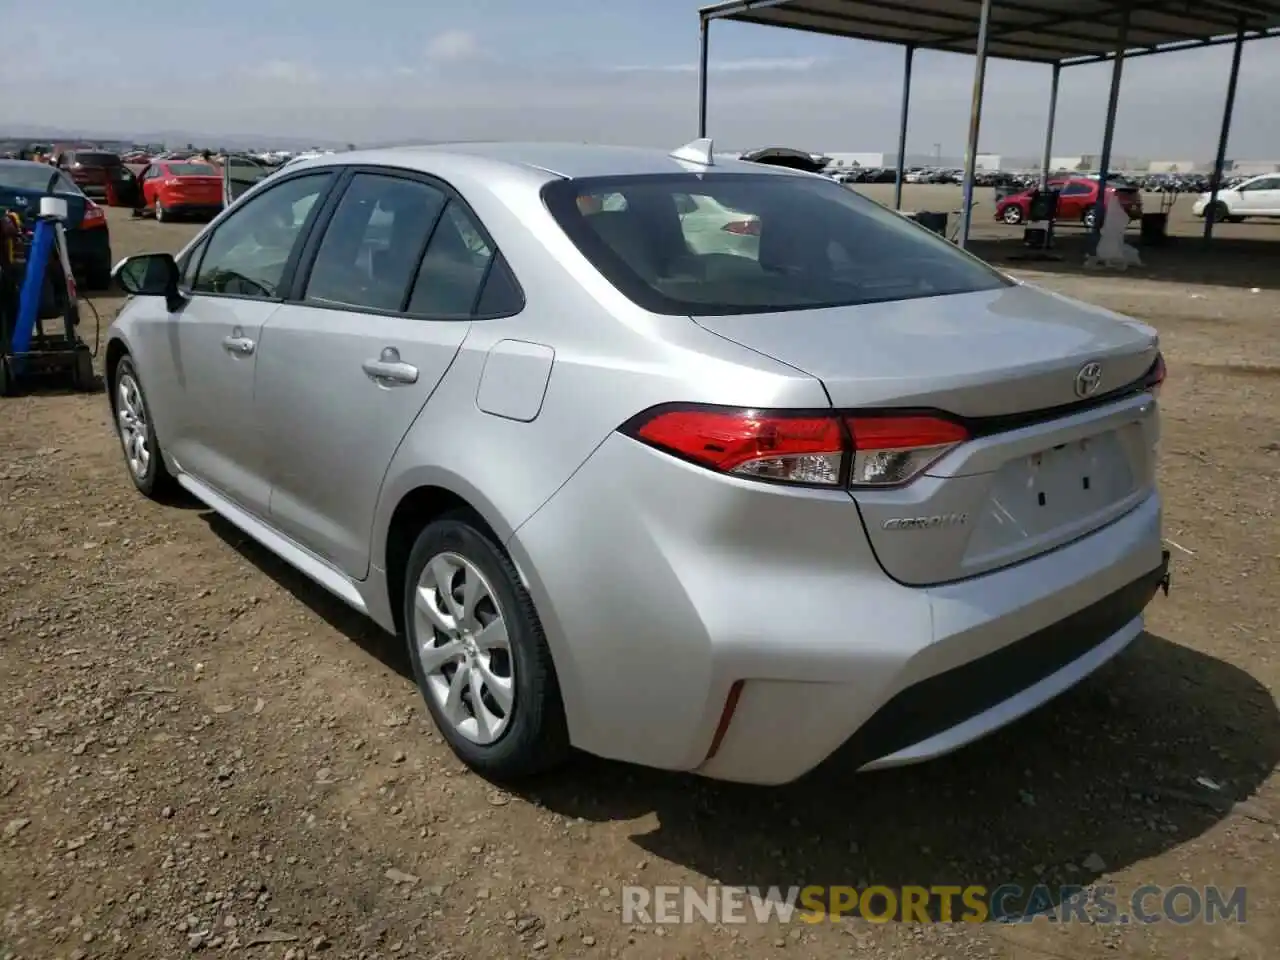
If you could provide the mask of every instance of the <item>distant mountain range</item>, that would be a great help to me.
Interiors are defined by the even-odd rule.
[[[123,142],[141,144],[162,143],[173,148],[191,144],[203,148],[223,147],[232,150],[275,150],[342,149],[348,143],[334,140],[240,134],[228,135],[215,135],[186,130],[128,131],[108,131],[67,128],[33,124],[26,124],[0,130],[0,140],[24,140],[46,142],[86,141],[93,142]]]

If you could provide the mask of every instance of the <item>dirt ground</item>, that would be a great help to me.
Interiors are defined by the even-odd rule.
[[[1274,958],[1280,938],[1280,651],[1276,629],[1280,600],[1280,344],[1280,243],[1238,268],[1219,266],[1219,286],[1190,283],[1167,265],[1173,252],[1151,251],[1150,268],[1116,276],[1087,275],[1067,262],[1021,273],[1037,283],[1140,317],[1160,328],[1168,360],[1161,476],[1175,566],[1172,595],[1152,602],[1146,636],[1101,672],[1026,720],[941,762],[856,777],[837,760],[801,783],[773,790],[725,785],[587,759],[518,793],[497,790],[462,768],[432,729],[398,645],[203,509],[156,506],[130,486],[102,396],[48,394],[0,402],[0,960],[162,958],[230,951],[248,958],[301,958],[723,957],[1068,958]],[[1114,884],[1122,898],[1144,884],[1247,887],[1246,924],[880,924],[847,919],[837,923],[624,925],[619,917],[622,885],[696,884]],[[116,255],[177,247],[199,227],[141,221],[110,211]],[[957,191],[923,186],[907,194],[915,209],[956,209]],[[1280,239],[1280,228],[1242,224],[1223,233]],[[1013,235],[979,209],[980,236]],[[95,299],[105,325],[122,302],[105,294]]]

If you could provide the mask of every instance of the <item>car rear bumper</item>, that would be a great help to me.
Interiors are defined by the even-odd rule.
[[[1080,680],[1141,632],[1141,614],[1163,572],[1160,499],[1155,494],[1111,525],[1044,555],[983,576],[931,588],[905,587],[885,577],[870,550],[856,505],[844,493],[789,490],[715,476],[619,436],[611,437],[548,504],[518,530],[508,545],[539,610],[553,651],[574,745],[611,758],[745,782],[776,784],[799,778],[841,748],[860,769],[914,762],[946,753],[1011,721]],[[729,701],[737,704],[722,727]]]
[[[184,200],[172,201],[166,198],[161,198],[161,203],[164,207],[166,212],[175,216],[206,216],[211,217],[221,212],[222,208],[222,201],[194,201]]]

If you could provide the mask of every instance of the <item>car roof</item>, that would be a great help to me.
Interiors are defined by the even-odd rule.
[[[470,161],[522,172],[534,171],[560,178],[578,178],[697,172],[760,173],[788,176],[806,176],[800,171],[718,157],[711,166],[704,167],[673,158],[667,150],[651,148],[564,143],[471,142],[392,147],[326,155],[298,162],[297,166],[362,163],[395,166],[432,172]]]
[[[27,160],[6,158],[0,160],[0,168],[6,168],[10,169],[19,168],[43,168],[51,171],[56,169],[48,164]]]

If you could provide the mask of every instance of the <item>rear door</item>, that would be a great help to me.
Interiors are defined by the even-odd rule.
[[[426,177],[379,168],[356,168],[303,258],[312,265],[295,283],[291,302],[272,315],[264,331],[255,387],[257,416],[265,429],[272,489],[270,509],[273,526],[354,579],[368,575],[371,523],[385,472],[399,444],[455,358],[471,324],[471,317],[495,249],[466,205],[446,185]]]
[[[1059,220],[1078,220],[1082,218],[1087,210],[1091,208],[1096,198],[1096,190],[1092,184],[1080,181],[1068,181],[1061,189],[1057,214]]]
[[[223,207],[228,207],[242,195],[262,181],[273,172],[269,167],[250,157],[233,155],[226,158],[222,166],[223,198]]]

